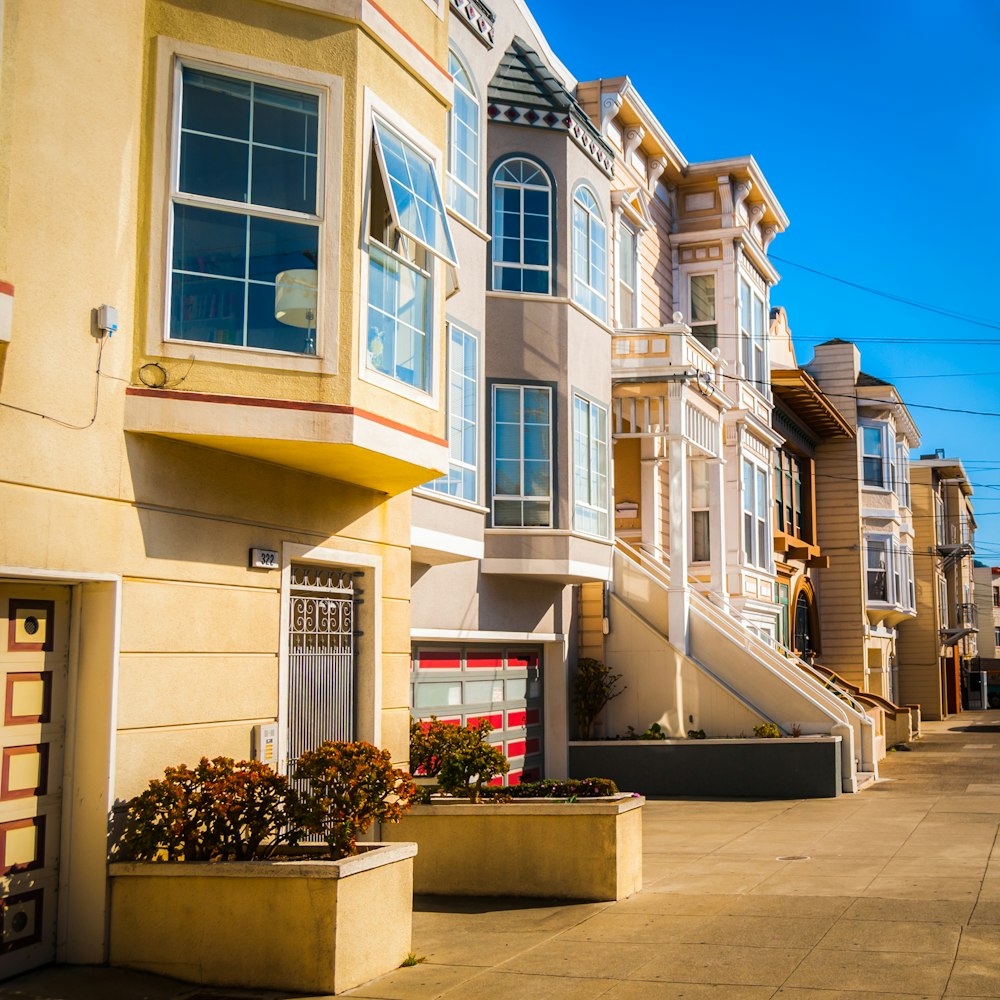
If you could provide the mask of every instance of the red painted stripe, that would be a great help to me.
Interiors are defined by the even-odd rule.
[[[412,44],[438,69],[450,80],[453,79],[445,67],[442,66],[392,18],[373,0],[368,0],[371,6],[376,10],[398,31]]]
[[[331,404],[303,401],[237,396],[219,394],[157,389],[131,386],[126,388],[126,395],[168,399],[182,399],[187,401],[250,406],[266,408],[350,415],[371,421],[432,443],[447,447],[448,443],[445,439],[417,430],[401,423],[360,408],[339,404]]]
[[[525,740],[517,740],[515,741],[508,741],[506,747],[506,756],[509,758],[524,756],[525,754]]]
[[[0,294],[5,294],[14,297],[14,287],[11,283],[1,280],[0,281]]]
[[[478,724],[480,720],[485,720],[490,723],[494,730],[498,730],[503,728],[503,718],[502,713],[495,713],[497,714],[466,716],[466,725],[472,726]]]
[[[526,720],[526,712],[522,710],[507,711],[507,729],[516,728],[525,726]]]
[[[467,654],[466,664],[468,669],[495,669],[503,667],[502,653],[490,651],[483,653]]]

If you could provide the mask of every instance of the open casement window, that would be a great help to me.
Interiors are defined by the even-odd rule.
[[[574,194],[572,210],[573,290],[573,300],[602,321],[607,318],[607,238],[606,227],[596,200],[588,188],[580,185]]]
[[[496,385],[493,389],[493,527],[552,527],[552,434],[551,389],[547,387],[510,385]]]
[[[313,93],[249,77],[212,72],[178,63],[179,114],[177,118],[176,167],[171,193],[168,339],[241,348],[311,355],[317,353],[318,303],[323,147],[323,97]]]
[[[449,54],[449,71],[454,79],[455,100],[448,119],[448,133],[449,137],[447,191],[448,206],[468,221],[478,225],[479,205],[479,188],[480,106],[470,76],[456,54],[452,50]]]
[[[574,530],[607,538],[609,530],[608,430],[607,409],[580,396],[574,396]]]
[[[450,328],[449,360],[448,418],[450,455],[448,472],[427,485],[427,489],[472,502],[478,500],[478,352],[479,346],[477,338],[453,324]]]
[[[694,334],[702,344],[710,350],[716,348],[718,330],[716,318],[716,274],[692,274],[689,280],[690,302],[689,324]]]
[[[504,161],[495,171],[493,185],[493,216],[492,249],[494,290],[547,294],[551,293],[551,186],[547,175],[537,164],[525,159],[515,158]]]
[[[367,367],[429,394],[432,388],[433,257],[439,258],[452,268],[458,264],[433,163],[388,125],[375,118],[373,152],[370,172]]]

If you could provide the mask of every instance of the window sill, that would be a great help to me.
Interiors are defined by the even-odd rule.
[[[414,494],[421,498],[485,515],[489,513],[489,508],[482,506],[475,502],[443,493],[422,486],[414,489]]]

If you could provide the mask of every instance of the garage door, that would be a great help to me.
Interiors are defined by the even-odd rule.
[[[4,702],[0,734],[0,897],[0,979],[55,960],[56,919],[67,676],[69,588],[10,585],[0,585],[0,693]]]
[[[541,649],[537,647],[497,647],[449,645],[418,645],[413,648],[411,679],[411,715],[420,720],[433,715],[444,721],[466,724],[485,718],[494,726],[489,742],[503,750],[512,767],[504,783],[511,784],[542,778],[543,751]]]

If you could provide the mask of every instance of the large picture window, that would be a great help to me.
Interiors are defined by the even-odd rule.
[[[480,107],[471,79],[468,73],[454,52],[449,52],[449,69],[454,81],[454,104],[449,114],[448,125],[449,144],[447,190],[448,206],[464,218],[474,224],[478,223],[479,185]]]
[[[573,258],[573,300],[602,321],[607,318],[607,238],[606,229],[600,209],[591,191],[587,187],[581,186],[576,189],[573,200],[573,231],[572,236]]]
[[[317,311],[320,231],[321,96],[239,76],[179,66],[179,105],[176,170],[171,195],[171,250],[168,339],[303,354],[316,354],[320,318]]]
[[[432,490],[472,502],[478,500],[478,341],[474,336],[452,325],[449,340],[449,370],[448,417],[450,456],[448,473],[427,485]]]
[[[497,290],[549,294],[551,289],[551,188],[546,174],[536,163],[519,158],[504,161],[496,170],[493,183],[493,222],[492,243],[493,265],[493,288]]]
[[[375,118],[370,172],[367,361],[368,368],[426,393],[431,393],[433,344],[432,328],[433,308],[432,293],[433,259],[437,257],[454,266],[457,262],[435,169],[430,159],[386,123]]]
[[[608,438],[606,409],[580,396],[574,396],[574,529],[607,538],[609,527]]]
[[[508,385],[498,385],[493,387],[493,526],[498,527],[552,527],[552,443],[551,390],[547,387]]]

